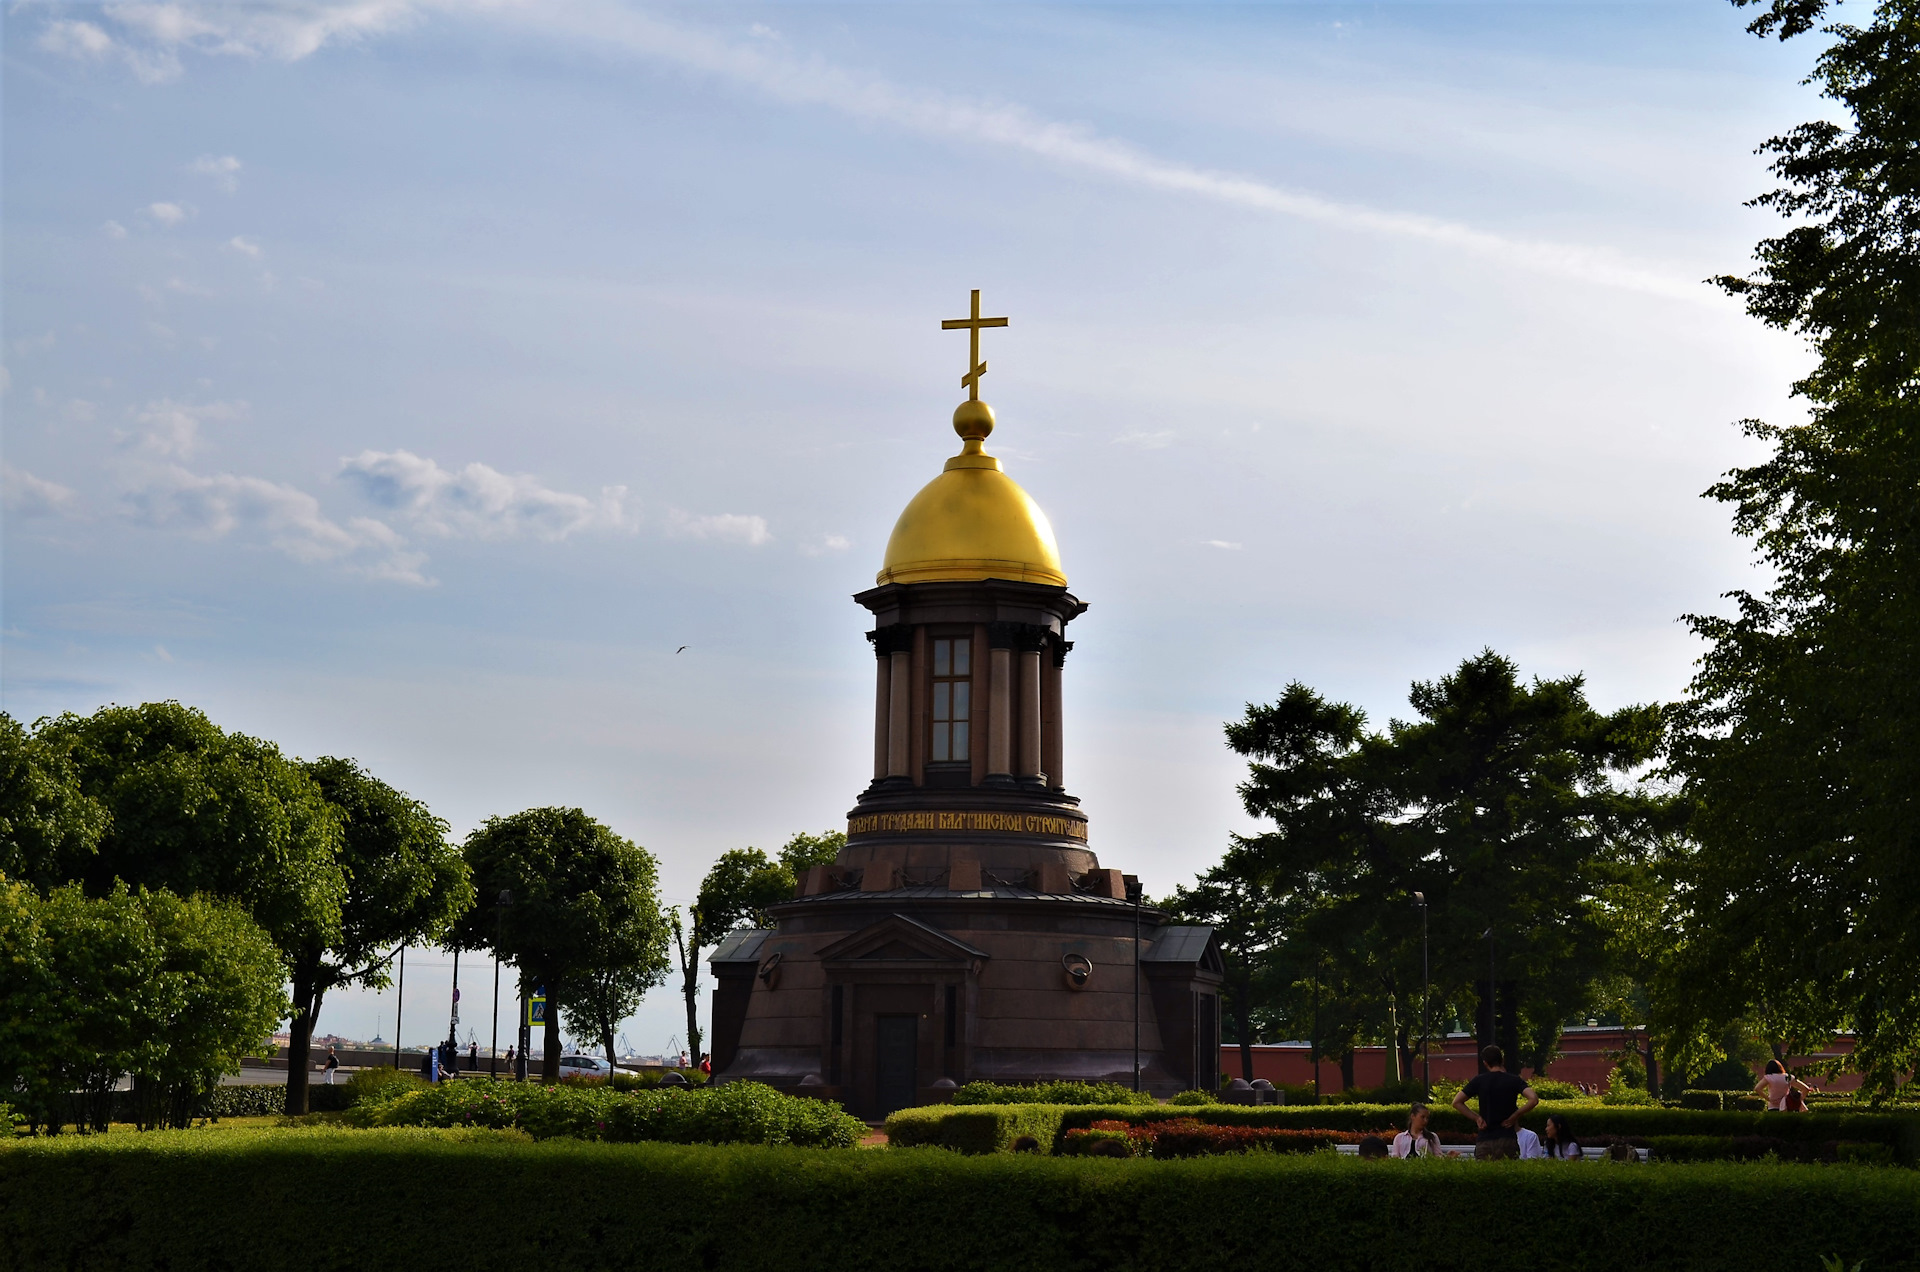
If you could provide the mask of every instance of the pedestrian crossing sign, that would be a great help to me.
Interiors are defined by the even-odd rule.
[[[527,1027],[542,1027],[546,1019],[547,999],[544,987],[536,987],[527,999],[526,1020]]]

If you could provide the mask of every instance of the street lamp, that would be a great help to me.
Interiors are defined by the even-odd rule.
[[[1422,1025],[1423,1100],[1431,1100],[1430,973],[1429,940],[1429,908],[1424,892],[1416,891],[1413,895],[1414,902],[1420,907],[1422,917],[1423,987],[1421,1020]]]
[[[497,1079],[498,1051],[497,1047],[498,1031],[498,1002],[501,958],[500,951],[503,941],[504,912],[514,903],[511,891],[503,889],[498,896],[496,904],[497,915],[495,972],[493,989],[492,1034],[490,1064],[490,1078]]]
[[[1497,991],[1497,971],[1495,955],[1494,930],[1491,926],[1482,934],[1488,945],[1489,967],[1489,979],[1487,983],[1486,1009],[1487,1013],[1487,1034],[1482,1046],[1498,1045],[1499,1025]]]
[[[394,1066],[397,1071],[400,1067],[401,1039],[401,1030],[404,1006],[404,991],[405,945],[403,940],[398,953],[398,975],[396,1017],[396,1034],[394,1050]]]
[[[1140,1035],[1140,914],[1144,888],[1138,879],[1134,878],[1125,882],[1126,895],[1133,908],[1133,1089],[1137,1093],[1141,1088]]]

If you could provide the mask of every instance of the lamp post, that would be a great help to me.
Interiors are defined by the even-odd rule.
[[[514,902],[511,890],[501,890],[496,903],[497,918],[495,956],[495,969],[493,989],[492,1032],[490,1063],[490,1078],[497,1079],[498,1051],[497,1047],[498,1031],[498,1003],[501,959],[500,950],[503,943],[504,912]]]
[[[401,1031],[404,1003],[404,965],[405,946],[402,942],[399,952],[396,1017],[396,1037],[394,1041],[394,1067],[398,1070],[400,1066],[401,1038]]]
[[[1495,957],[1494,929],[1490,926],[1482,935],[1488,944],[1489,970],[1489,979],[1487,983],[1487,1040],[1482,1046],[1497,1045],[1499,1029],[1497,991],[1497,969]]]
[[[1140,1035],[1140,914],[1143,895],[1142,886],[1138,878],[1126,881],[1125,888],[1128,901],[1133,905],[1133,1089],[1137,1093],[1141,1088]]]
[[[1422,920],[1423,984],[1421,1020],[1422,1032],[1423,1100],[1431,1100],[1430,1025],[1430,974],[1428,904],[1424,892],[1416,891],[1412,897],[1421,910]]]

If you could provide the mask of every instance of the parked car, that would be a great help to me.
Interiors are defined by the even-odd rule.
[[[559,1061],[560,1077],[605,1079],[611,1076],[613,1068],[602,1058],[585,1055],[563,1055]]]

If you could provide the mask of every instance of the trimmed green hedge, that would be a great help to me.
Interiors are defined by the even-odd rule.
[[[1036,1136],[1047,1153],[1056,1150],[1066,1129],[1087,1128],[1100,1119],[1141,1123],[1182,1117],[1219,1125],[1373,1132],[1393,1131],[1404,1127],[1407,1106],[1349,1105],[1255,1107],[1227,1105],[1129,1107],[1014,1105],[976,1106],[963,1110],[942,1106],[905,1110],[888,1119],[888,1135],[895,1143],[896,1120],[908,1144],[936,1143],[970,1152],[997,1151],[976,1146],[990,1142],[1001,1148],[1017,1133]],[[1834,1141],[1885,1145],[1900,1164],[1920,1165],[1920,1117],[1912,1113],[1817,1113],[1797,1114],[1698,1111],[1652,1107],[1587,1107],[1564,1112],[1577,1137],[1605,1135],[1637,1138],[1668,1136],[1763,1136],[1804,1144],[1822,1144]],[[938,1125],[942,1118],[1000,1116],[1022,1109],[1021,1130],[992,1135],[948,1133]],[[1431,1129],[1444,1136],[1463,1137],[1473,1134],[1473,1122],[1449,1109],[1434,1109]],[[1538,1131],[1550,1110],[1542,1106],[1523,1122]]]
[[[645,1267],[652,1269],[1013,1272],[1215,1272],[1222,1267],[1332,1271],[1471,1264],[1487,1272],[1783,1269],[1816,1272],[1824,1254],[1880,1272],[1914,1269],[1920,1245],[1920,1174],[1858,1167],[1718,1166],[1543,1168],[1522,1163],[1366,1162],[1322,1155],[1222,1157],[1160,1162],[907,1152],[533,1142],[511,1132],[209,1129],[27,1142],[0,1150],[0,1270],[249,1267],[269,1251],[292,1251],[309,1267]],[[1489,1215],[1515,1216],[1488,1240]]]
[[[622,1142],[791,1144],[806,1147],[853,1147],[864,1135],[867,1127],[835,1104],[785,1095],[760,1083],[736,1082],[692,1090],[617,1091],[601,1084],[445,1082],[401,1093],[389,1101],[357,1105],[349,1119],[363,1125],[518,1129],[539,1140],[561,1136]]]
[[[984,1081],[972,1081],[958,1088],[950,1102],[955,1105],[990,1105],[1037,1104],[1102,1106],[1123,1105],[1152,1105],[1158,1102],[1151,1094],[1132,1090],[1118,1083],[1063,1081],[1029,1084],[1000,1084]]]

